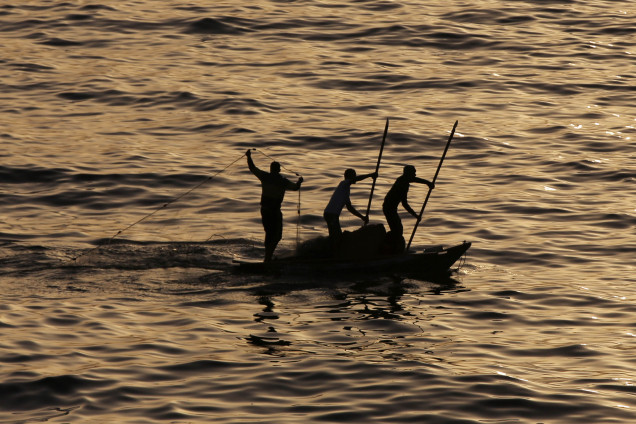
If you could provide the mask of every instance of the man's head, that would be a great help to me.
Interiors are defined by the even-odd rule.
[[[412,178],[416,176],[416,170],[414,166],[410,165],[406,165],[403,169],[403,174],[408,177]]]
[[[350,168],[348,169],[346,169],[344,174],[344,178],[350,180],[355,180],[355,179],[357,175],[355,170]]]
[[[276,174],[280,173],[281,167],[279,162],[278,162],[275,161],[270,164],[270,172],[274,174]]]

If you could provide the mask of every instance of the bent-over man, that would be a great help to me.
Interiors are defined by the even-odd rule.
[[[327,224],[329,232],[329,238],[332,249],[338,244],[342,235],[342,231],[339,220],[342,209],[345,205],[349,212],[361,219],[367,224],[369,218],[364,216],[355,209],[351,203],[350,198],[350,188],[352,184],[370,177],[376,179],[377,173],[373,173],[357,176],[355,169],[347,169],[344,174],[344,178],[336,188],[329,202],[324,211],[323,216]]]

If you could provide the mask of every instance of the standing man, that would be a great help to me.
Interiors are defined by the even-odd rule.
[[[404,209],[417,219],[420,219],[419,215],[408,205],[407,196],[411,181],[412,182],[427,184],[432,191],[435,185],[428,180],[416,177],[416,168],[410,164],[403,167],[403,174],[397,178],[395,182],[385,197],[383,204],[383,211],[390,229],[390,239],[395,245],[395,251],[403,252],[405,243],[403,236],[403,226],[397,210],[399,203],[403,205]]]
[[[267,262],[272,259],[274,251],[282,237],[283,219],[281,207],[286,189],[295,191],[299,190],[303,179],[301,176],[296,183],[293,183],[289,180],[280,174],[280,164],[275,161],[271,163],[269,173],[262,170],[256,167],[251,157],[251,151],[249,148],[246,153],[248,166],[251,172],[260,180],[262,189],[261,202],[260,200],[262,222],[265,232],[265,256],[264,261]]]
[[[335,190],[327,206],[324,211],[324,218],[327,224],[329,232],[329,239],[332,250],[336,247],[342,235],[342,231],[339,220],[339,217],[344,206],[346,206],[349,212],[363,220],[366,224],[369,219],[356,210],[351,203],[350,198],[350,188],[352,184],[370,177],[376,180],[377,176],[376,172],[359,176],[358,177],[354,169],[347,169],[344,174],[344,178],[339,184]]]

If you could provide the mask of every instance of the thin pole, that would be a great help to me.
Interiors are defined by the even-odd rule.
[[[406,247],[406,251],[408,251],[414,237],[416,231],[421,220],[426,206],[432,191],[430,187],[429,188],[427,195],[423,204],[417,220],[408,243]],[[441,158],[436,172],[432,181],[433,185],[434,185],[449,147],[455,132],[455,130],[458,124],[458,121],[456,121],[451,132],[446,145],[445,149]]]
[[[387,117],[381,147],[378,158],[375,171],[377,173],[379,170],[380,165],[384,147],[387,135],[389,124],[389,120]],[[372,200],[376,181],[374,178],[371,190],[367,208],[366,213],[366,219],[369,215]]]

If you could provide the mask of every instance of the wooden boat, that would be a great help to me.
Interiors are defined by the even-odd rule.
[[[428,276],[449,274],[452,266],[466,253],[472,243],[464,241],[463,243],[449,247],[438,246],[427,248],[418,252],[409,252],[397,254],[380,255],[364,258],[338,258],[295,256],[275,260],[268,262],[235,258],[234,261],[237,272],[275,274],[336,275],[355,273],[372,273]]]

